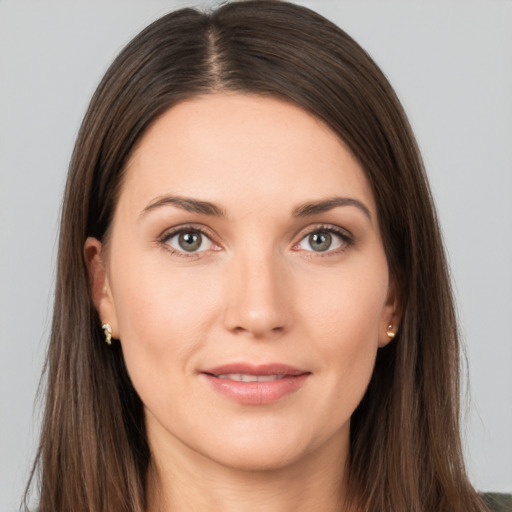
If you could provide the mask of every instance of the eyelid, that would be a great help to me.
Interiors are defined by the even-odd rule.
[[[208,252],[208,250],[188,253],[172,247],[166,242],[171,238],[183,232],[190,231],[195,231],[209,239],[211,243],[215,245],[214,252],[219,250],[223,247],[216,241],[217,237],[210,229],[203,225],[191,223],[193,224],[184,224],[172,227],[165,230],[158,236],[157,240],[165,249],[178,256],[190,258],[198,257],[204,253]],[[323,223],[306,227],[300,231],[296,237],[297,241],[291,246],[294,251],[297,247],[306,237],[316,232],[324,232],[331,233],[341,238],[343,242],[343,246],[339,248],[325,251],[303,251],[314,254],[317,257],[327,256],[341,253],[350,247],[356,242],[351,232],[346,229],[336,225]]]
[[[167,250],[173,254],[181,257],[192,258],[197,257],[209,251],[207,250],[187,253],[188,252],[177,249],[171,246],[167,243],[170,239],[179,234],[185,232],[197,232],[208,239],[216,247],[212,250],[219,250],[221,246],[216,240],[216,236],[209,229],[202,225],[198,224],[181,224],[183,225],[174,226],[165,230],[158,236],[157,241]]]
[[[324,232],[331,233],[341,238],[343,242],[342,247],[325,251],[303,251],[309,253],[308,257],[313,254],[318,257],[333,255],[338,254],[355,244],[355,239],[351,232],[346,229],[336,225],[330,224],[317,224],[319,225],[309,226],[304,229],[297,235],[298,241],[294,243],[292,248],[295,249],[304,239],[312,234],[319,232]]]

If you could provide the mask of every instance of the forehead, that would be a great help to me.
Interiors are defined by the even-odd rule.
[[[326,124],[296,105],[275,98],[244,94],[223,93],[202,96],[176,104],[154,122],[140,140],[128,163],[120,200],[129,195],[131,205],[143,208],[144,203],[159,195],[172,194],[191,196],[220,203],[229,208],[231,203],[237,206],[258,204],[290,206],[302,201],[346,194],[365,201],[370,209],[374,209],[373,196],[361,166],[346,146]]]

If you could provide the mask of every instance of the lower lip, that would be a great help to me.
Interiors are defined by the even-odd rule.
[[[299,390],[310,375],[309,373],[298,375],[292,375],[271,381],[259,382],[241,382],[228,379],[221,379],[208,374],[202,374],[208,381],[215,391],[241,404],[250,405],[263,405],[275,402]]]

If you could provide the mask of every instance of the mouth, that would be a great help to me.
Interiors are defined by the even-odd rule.
[[[284,375],[257,375],[241,374],[229,373],[231,374],[212,375],[219,379],[227,379],[232,380],[238,382],[269,382],[287,377]]]
[[[272,403],[282,399],[298,391],[305,383],[311,374],[311,372],[286,365],[279,364],[253,365],[242,363],[236,363],[203,370],[200,373],[206,380],[214,391],[233,401],[246,405],[263,405]]]

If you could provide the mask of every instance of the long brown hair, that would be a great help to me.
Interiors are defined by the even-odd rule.
[[[390,271],[398,283],[402,320],[396,340],[379,351],[374,372],[364,398],[352,416],[349,464],[349,500],[364,511],[480,511],[485,509],[465,476],[459,433],[459,345],[448,272],[436,216],[418,148],[402,107],[385,76],[362,48],[338,27],[306,8],[271,0],[230,3],[208,14],[187,8],[168,14],[150,25],[126,46],[108,70],[93,97],[79,133],[70,166],[62,213],[53,323],[46,367],[47,389],[41,439],[32,477],[39,476],[40,512],[144,512],[146,479],[150,459],[142,404],[129,379],[119,344],[107,347],[89,291],[89,281],[83,254],[84,241],[91,235],[105,242],[127,161],[137,141],[152,122],[179,100],[220,91],[237,91],[277,97],[293,102],[326,122],[348,146],[364,168],[376,200],[382,235]]]

